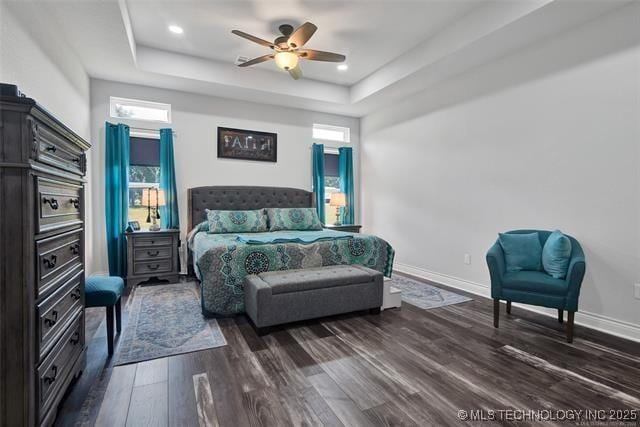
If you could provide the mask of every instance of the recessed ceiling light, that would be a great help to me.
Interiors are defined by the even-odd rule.
[[[178,34],[182,34],[183,32],[183,28],[179,26],[175,25],[171,25],[167,28],[173,33]]]
[[[341,71],[346,71],[348,69],[348,65],[346,64],[339,64],[337,67],[338,70]]]

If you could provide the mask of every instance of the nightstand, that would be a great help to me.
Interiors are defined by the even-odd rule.
[[[159,231],[142,231],[126,232],[127,244],[127,285],[133,286],[150,279],[163,279],[174,283],[178,281],[180,267],[178,251],[180,230],[164,229]]]
[[[349,224],[335,225],[331,224],[327,224],[323,226],[324,228],[333,230],[340,231],[355,233],[359,233],[362,226],[361,225]]]

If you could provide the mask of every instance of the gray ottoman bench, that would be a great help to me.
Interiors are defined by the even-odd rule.
[[[246,311],[261,335],[269,332],[269,327],[286,323],[368,309],[378,314],[383,301],[383,275],[379,272],[362,266],[352,265],[337,265],[308,269],[266,272],[246,277],[244,287]]]

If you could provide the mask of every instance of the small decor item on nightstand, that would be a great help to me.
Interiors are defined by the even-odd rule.
[[[160,219],[159,206],[165,206],[165,200],[164,191],[154,187],[149,188],[143,189],[142,198],[142,206],[148,207],[148,216],[145,222],[153,224],[149,227],[149,231],[160,231],[160,226],[157,220]]]
[[[346,197],[345,193],[338,192],[336,193],[332,193],[330,197],[330,201],[329,205],[336,207],[336,221],[333,225],[342,225],[340,220],[341,216],[341,208],[346,206]]]
[[[139,222],[137,221],[128,221],[128,224],[127,231],[140,231],[141,228]]]

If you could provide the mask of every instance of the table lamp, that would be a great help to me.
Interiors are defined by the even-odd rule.
[[[330,195],[330,199],[329,206],[336,206],[336,221],[334,225],[341,225],[340,218],[340,211],[342,207],[346,206],[346,197],[345,193],[337,192]]]
[[[152,224],[149,228],[150,231],[160,231],[160,226],[157,220],[160,219],[159,206],[165,206],[165,198],[164,191],[154,187],[153,187],[143,189],[142,198],[142,206],[148,207],[148,215],[146,221],[148,223],[152,222]]]

